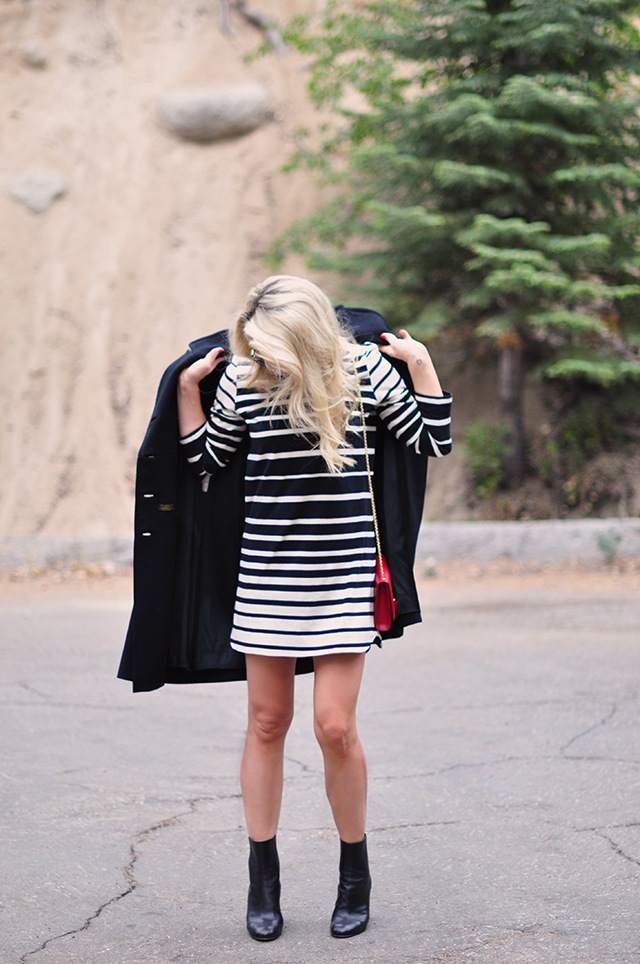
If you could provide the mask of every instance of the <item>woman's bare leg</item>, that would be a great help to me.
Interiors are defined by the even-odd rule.
[[[293,716],[295,658],[246,655],[248,690],[248,725],[241,767],[241,786],[248,836],[255,841],[267,841],[276,834],[282,798],[283,778],[283,755],[285,739]]]
[[[367,781],[366,759],[356,730],[356,707],[364,665],[364,654],[335,654],[315,658],[314,717],[315,732],[324,757],[326,791],[340,837],[345,843],[355,843],[363,840],[365,832]]]

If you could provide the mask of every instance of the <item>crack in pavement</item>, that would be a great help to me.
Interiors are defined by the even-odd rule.
[[[604,762],[628,764],[637,766],[640,765],[640,759],[634,759],[610,756],[588,755],[566,755],[563,760],[577,762]]]
[[[69,709],[89,709],[102,710],[112,712],[117,711],[130,712],[136,708],[133,707],[89,704],[67,703],[53,702],[55,701],[42,697],[47,701],[42,703],[14,700],[0,700],[0,705],[5,706],[12,706],[43,707],[49,708],[49,707]]]
[[[511,756],[492,760],[455,764],[435,770],[412,773],[389,775],[369,776],[370,782],[389,782],[436,777],[446,773],[460,769],[478,769],[497,766],[512,763],[556,762],[559,758],[554,754],[546,755],[520,756]],[[564,762],[588,762],[592,761],[640,765],[640,760],[633,760],[611,756],[571,755],[564,756],[564,749],[560,748],[560,760]],[[602,724],[598,723],[584,732],[588,732]],[[569,744],[579,737],[573,737]]]
[[[454,764],[430,771],[415,773],[376,776],[370,777],[370,782],[379,781],[384,781],[393,782],[402,780],[415,779],[438,776],[459,769],[477,769],[485,767],[490,767],[512,762],[531,762],[536,759],[555,759],[555,757],[528,757],[513,756],[498,759],[476,762]]]
[[[28,692],[32,693],[37,696],[41,699],[48,702],[54,698],[51,694],[47,694],[40,691],[31,685],[22,681],[17,681],[17,685]]]
[[[610,845],[613,851],[619,856],[637,866],[640,866],[640,859],[632,857],[625,852],[619,844],[618,844],[611,838],[605,834],[601,833],[596,833],[596,835],[607,841]]]
[[[567,750],[573,743],[597,729],[603,727],[614,717],[618,710],[618,703],[613,703],[609,712],[602,719],[574,736],[565,744],[560,749],[560,754],[565,754]]]
[[[285,755],[284,757],[285,761],[292,763],[300,767],[302,771],[312,774],[317,775],[321,774],[321,771],[291,756]],[[289,781],[295,778],[288,778],[285,782]]]
[[[422,712],[426,711],[441,712],[444,706],[428,705],[418,705],[420,706],[405,707],[401,707],[390,709],[375,711],[370,714],[373,718],[378,716],[395,715],[416,712]],[[361,715],[363,719],[365,714]]]
[[[571,706],[584,701],[574,698],[560,698],[556,699],[524,700],[502,701],[491,701],[487,702],[458,704],[452,703],[433,704],[377,710],[370,713],[371,719],[380,716],[384,716],[418,712],[429,712],[436,715],[446,711],[489,709],[507,709],[516,707],[559,706]],[[362,714],[362,718],[365,718],[366,714]]]
[[[367,829],[367,836],[371,834],[383,833],[401,829],[423,828],[456,825],[464,822],[461,820],[451,820],[447,821],[429,821],[373,827]],[[334,824],[327,823],[323,825],[318,825],[311,827],[291,827],[282,832],[283,836],[294,834],[299,834],[308,835],[314,833],[323,833],[327,832],[335,835],[336,829]]]
[[[367,830],[367,835],[375,833],[383,833],[403,829],[408,829],[432,827],[456,825],[461,824],[463,820],[450,820],[446,821],[430,821],[409,823],[376,827]]]
[[[624,851],[621,845],[615,842],[608,834],[604,833],[604,828],[581,828],[576,830],[576,833],[591,833],[607,842],[615,853],[627,861],[640,867],[640,859],[631,856]],[[628,829],[640,826],[640,822],[635,821],[623,824],[618,824],[606,829]]]
[[[614,841],[611,837],[599,831],[595,831],[596,836],[598,836],[608,842],[612,850],[619,856],[637,866],[640,866],[640,860],[629,855],[623,850],[621,846]]]
[[[142,844],[152,835],[168,827],[178,824],[181,818],[197,812],[197,804],[219,798],[203,797],[195,797],[183,802],[188,806],[189,810],[169,817],[136,834],[129,848],[130,860],[121,871],[128,887],[102,904],[79,926],[49,938],[43,942],[38,947],[24,953],[19,959],[18,964],[25,964],[27,959],[46,949],[52,943],[87,931],[93,922],[98,919],[104,910],[120,901],[135,891],[138,886],[134,873],[136,864],[141,852],[137,848]]]
[[[32,685],[26,682],[18,680],[9,684],[11,686],[15,685],[19,688],[37,697],[41,701],[40,703],[23,701],[14,699],[8,699],[0,701],[0,705],[22,705],[32,707],[43,706],[70,709],[93,709],[113,711],[123,711],[130,712],[135,709],[134,707],[113,705],[109,704],[91,704],[72,702],[65,702],[55,701],[53,695],[41,691]]]
[[[463,709],[495,709],[518,707],[552,706],[565,705],[573,705],[582,701],[571,698],[566,698],[564,699],[520,700],[462,704],[449,704],[446,709],[458,710]]]
[[[576,832],[593,832],[597,833],[607,829],[628,829],[636,827],[640,827],[640,821],[632,821],[624,823],[608,825],[605,827],[594,827],[576,828]]]

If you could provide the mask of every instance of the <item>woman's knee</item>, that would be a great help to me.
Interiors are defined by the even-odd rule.
[[[332,714],[315,715],[314,725],[316,737],[322,749],[337,755],[347,755],[358,739],[354,720],[341,714]]]
[[[254,708],[249,711],[249,728],[260,743],[268,744],[277,742],[285,737],[291,724],[293,714],[289,708],[276,709],[260,708]]]

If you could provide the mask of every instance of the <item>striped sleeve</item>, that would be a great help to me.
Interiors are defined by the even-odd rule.
[[[388,429],[418,454],[440,457],[449,453],[452,447],[451,430],[451,411],[452,395],[447,392],[440,397],[434,396],[412,395],[400,375],[390,362],[374,345],[363,353],[362,358],[366,364],[378,413]]]
[[[200,476],[212,475],[220,468],[226,465],[240,444],[246,430],[246,423],[236,410],[236,386],[237,366],[232,361],[225,370],[220,380],[213,405],[210,410],[207,420],[194,432],[180,439],[183,453],[194,472]]]

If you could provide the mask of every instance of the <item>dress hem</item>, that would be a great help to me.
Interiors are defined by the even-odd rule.
[[[353,653],[357,654],[368,653],[375,640],[368,644],[356,645],[347,645],[337,644],[333,646],[313,649],[303,648],[292,650],[282,647],[283,648],[252,646],[246,647],[241,644],[231,643],[231,648],[246,655],[257,655],[275,657],[290,657],[294,658],[322,656],[345,653]]]

